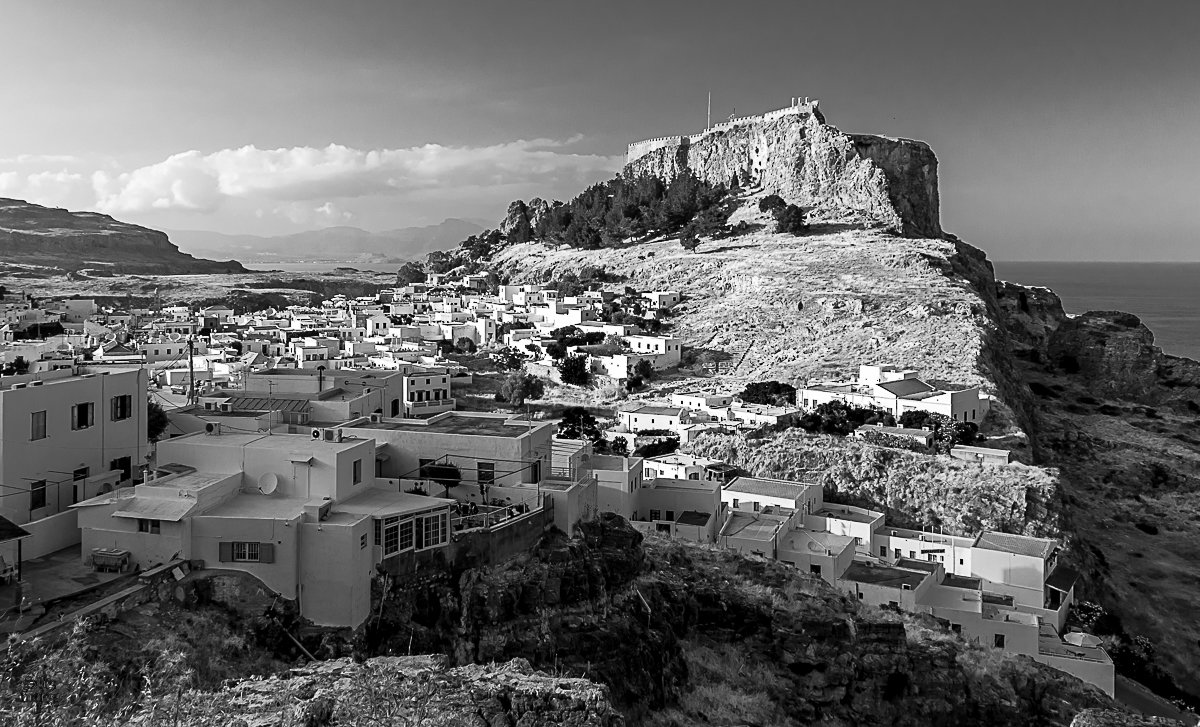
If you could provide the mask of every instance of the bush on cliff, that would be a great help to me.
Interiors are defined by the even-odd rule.
[[[738,396],[743,402],[774,406],[794,405],[796,401],[796,388],[789,384],[777,381],[750,382]]]

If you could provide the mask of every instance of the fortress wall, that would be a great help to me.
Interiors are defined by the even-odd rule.
[[[635,142],[628,145],[626,160],[626,165],[657,150],[669,147],[676,147],[686,143],[696,143],[716,131],[728,131],[741,126],[772,121],[787,116],[798,116],[805,117],[812,114],[818,102],[796,99],[792,105],[761,114],[734,118],[717,124],[702,132],[685,136],[667,136]]]
[[[668,147],[679,146],[682,142],[682,136],[669,136],[635,142],[628,145],[626,161],[627,164],[652,152]]]

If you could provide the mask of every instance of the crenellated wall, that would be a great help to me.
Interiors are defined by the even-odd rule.
[[[666,136],[634,142],[627,146],[626,165],[659,149],[683,147],[695,143],[714,133],[726,131],[741,126],[772,121],[787,116],[795,116],[806,117],[814,113],[819,101],[797,98],[792,98],[791,105],[762,114],[731,118],[716,124],[702,132],[685,136]]]

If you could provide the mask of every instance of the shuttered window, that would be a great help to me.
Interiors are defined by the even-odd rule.
[[[237,541],[219,542],[219,562],[247,562],[270,563],[275,562],[275,543],[265,543]]]

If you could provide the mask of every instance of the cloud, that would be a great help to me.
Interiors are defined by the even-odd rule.
[[[333,201],[373,196],[423,196],[435,191],[446,193],[465,188],[535,185],[548,187],[589,181],[620,168],[622,158],[571,152],[567,147],[577,144],[579,136],[566,140],[534,139],[477,147],[430,144],[412,148],[363,150],[335,144],[321,148],[307,147],[260,149],[252,145],[210,153],[187,151],[125,173],[95,172],[91,178],[98,209],[111,214],[157,210],[215,211],[230,200],[279,203],[275,211],[330,222],[346,221],[348,212],[328,204]]]
[[[90,185],[86,176],[80,173],[63,170],[57,171],[42,171],[28,174],[14,171],[0,172],[0,195],[18,198],[39,204],[50,206],[66,205],[83,206],[91,206]]]

